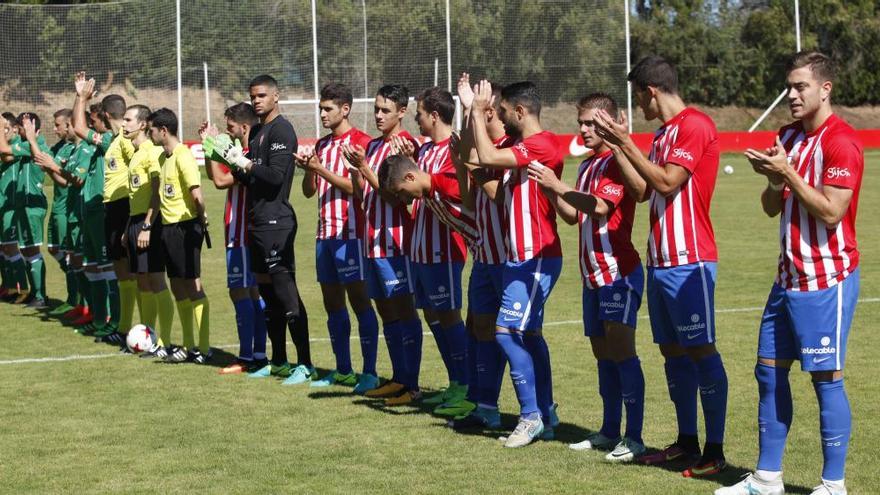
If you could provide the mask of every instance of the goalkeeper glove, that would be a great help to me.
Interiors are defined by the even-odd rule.
[[[220,156],[224,162],[231,166],[245,171],[249,170],[252,165],[251,161],[244,156],[243,150],[239,144],[234,144],[229,136],[225,134],[220,134],[215,138],[214,145],[214,152]]]
[[[204,155],[207,159],[213,159],[215,143],[215,138],[212,136],[206,134],[202,140],[202,144]]]

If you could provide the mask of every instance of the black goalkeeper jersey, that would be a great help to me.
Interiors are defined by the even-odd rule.
[[[289,198],[295,167],[293,154],[297,151],[298,141],[293,127],[284,117],[280,115],[267,124],[259,124],[251,129],[248,142],[249,146],[248,158],[254,163],[248,174],[236,169],[233,174],[238,181],[247,187],[247,197],[249,229],[254,231],[283,230],[294,228],[296,224],[295,212],[289,202]]]

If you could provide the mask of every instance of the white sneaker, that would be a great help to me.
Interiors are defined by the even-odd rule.
[[[622,440],[619,438],[609,438],[599,432],[595,432],[588,435],[587,439],[574,444],[569,444],[569,448],[576,451],[593,450],[611,450]]]
[[[844,481],[832,481],[822,480],[822,485],[815,487],[810,495],[847,495],[847,491],[843,482]]]
[[[754,473],[750,473],[745,476],[743,480],[734,485],[717,489],[714,493],[716,495],[784,495],[785,491],[781,477],[774,481],[770,482],[759,479]]]
[[[504,447],[513,448],[523,447],[531,443],[543,433],[544,427],[542,420],[539,418],[532,420],[521,418],[515,430],[507,437],[503,439],[504,443]]]
[[[646,448],[643,444],[625,437],[617,444],[617,445],[612,452],[608,453],[605,457],[606,460],[610,462],[630,462],[645,453]]]

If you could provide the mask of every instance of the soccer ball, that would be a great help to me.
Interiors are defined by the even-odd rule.
[[[137,324],[129,330],[126,340],[127,347],[134,353],[138,353],[149,350],[156,344],[157,340],[156,332],[148,326],[143,324]]]
[[[724,173],[728,175],[732,174],[734,173],[734,169],[733,166],[729,165],[726,165],[723,169]]]

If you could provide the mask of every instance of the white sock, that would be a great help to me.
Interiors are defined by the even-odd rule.
[[[776,471],[756,470],[754,475],[762,481],[773,483],[781,480],[782,476],[782,471]]]

